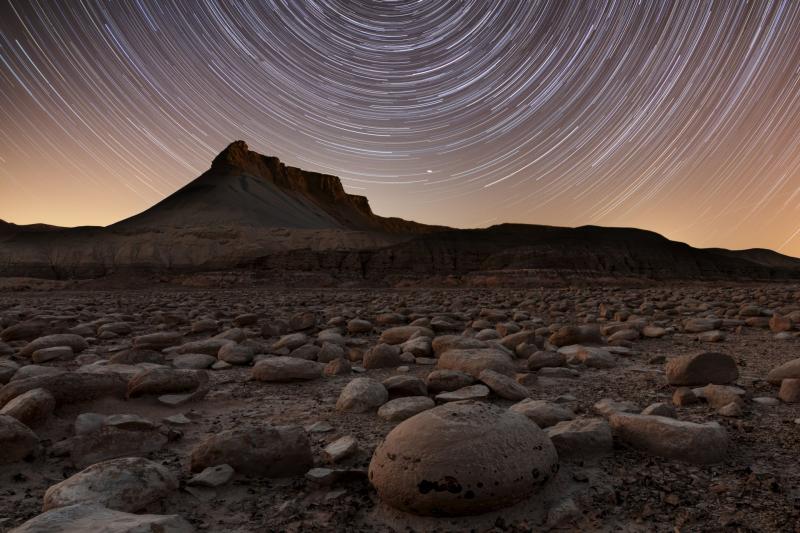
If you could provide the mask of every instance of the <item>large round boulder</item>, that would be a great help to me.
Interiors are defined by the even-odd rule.
[[[475,515],[504,508],[532,495],[558,471],[558,460],[555,448],[542,430],[523,415],[484,403],[453,402],[419,413],[396,426],[374,452],[369,468],[369,478],[382,500],[395,508],[420,515],[437,516]]]

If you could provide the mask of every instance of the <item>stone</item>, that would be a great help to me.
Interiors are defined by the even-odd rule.
[[[616,366],[616,361],[614,357],[609,351],[602,348],[590,347],[581,347],[576,354],[577,361],[590,368],[608,369]]]
[[[575,416],[571,409],[555,403],[543,400],[526,399],[510,407],[511,410],[524,415],[534,422],[541,428],[546,428],[557,424],[564,421],[574,420]]]
[[[398,422],[406,419],[435,406],[435,401],[426,396],[410,396],[406,397],[401,397],[390,400],[378,409],[378,416],[383,419],[390,422]]]
[[[800,357],[786,362],[772,369],[768,374],[766,379],[770,384],[779,386],[783,380],[789,378],[800,379]]]
[[[352,334],[370,333],[373,329],[372,323],[366,320],[360,319],[353,319],[347,322],[347,331]]]
[[[528,369],[532,371],[536,371],[546,367],[562,367],[566,365],[566,358],[564,354],[552,351],[537,351],[528,358]]]
[[[714,318],[692,318],[684,321],[684,331],[688,333],[700,333],[717,329],[722,326],[722,320]]]
[[[187,481],[187,485],[193,486],[208,487],[212,488],[221,486],[228,483],[233,477],[235,473],[234,469],[230,465],[224,464],[214,466],[206,468],[199,473],[195,475]]]
[[[705,399],[711,406],[718,409],[732,402],[741,402],[746,393],[743,389],[736,387],[711,384],[698,389],[694,389],[693,391],[697,397]]]
[[[494,393],[502,398],[514,401],[518,401],[530,396],[528,389],[512,378],[494,371],[490,369],[486,369],[481,372],[479,376],[479,380],[488,386]]]
[[[343,359],[345,356],[345,351],[343,347],[337,344],[325,342],[322,346],[317,354],[317,361],[324,363],[328,363],[337,359]]]
[[[134,338],[134,348],[143,349],[161,350],[172,346],[176,346],[182,343],[183,337],[180,332],[170,332],[164,331],[138,336]]]
[[[662,416],[672,418],[676,418],[676,411],[672,405],[662,402],[657,402],[659,403],[654,403],[645,408],[641,413],[643,415],[651,415]]]
[[[289,357],[314,361],[318,360],[318,355],[321,349],[320,347],[312,344],[307,344],[297,348],[293,350],[289,353]]]
[[[779,399],[785,403],[800,403],[800,379],[794,378],[789,378],[782,380],[778,395]]]
[[[25,425],[13,417],[5,414],[0,414],[0,451],[0,465],[5,464],[14,463],[34,454],[38,447],[39,440],[36,434]]]
[[[167,437],[162,431],[145,431],[137,430],[131,431],[103,425],[99,430],[87,434],[77,435],[68,441],[68,452],[73,465],[79,468],[84,468],[102,461],[123,457],[140,457],[162,449],[169,442]]]
[[[510,355],[498,349],[488,348],[484,349],[451,349],[440,355],[438,359],[437,368],[443,370],[457,370],[470,375],[477,379],[483,371],[489,369],[511,377],[515,375],[516,368]]]
[[[430,328],[419,326],[408,326],[399,326],[390,328],[382,332],[379,339],[381,343],[384,343],[392,345],[404,343],[413,337],[425,337],[434,338],[434,333]]]
[[[181,369],[159,368],[145,369],[129,380],[127,388],[127,397],[134,398],[144,395],[157,395],[186,392],[198,389],[202,382],[203,376],[208,379],[204,371]]]
[[[187,342],[175,348],[175,353],[181,354],[196,353],[210,355],[216,357],[220,350],[224,347],[230,345],[237,345],[234,341],[228,339],[214,338],[205,339]]]
[[[299,331],[311,329],[315,327],[318,322],[314,313],[309,311],[305,312],[301,312],[294,315],[289,319],[289,329],[293,331]]]
[[[608,398],[604,398],[597,402],[593,406],[593,410],[597,413],[603,416],[608,417],[614,413],[618,412],[637,413],[641,410],[637,405],[629,401],[619,401]]]
[[[681,356],[673,358],[667,361],[665,368],[668,383],[672,385],[686,385],[690,386],[705,385],[710,383],[723,385],[736,381],[739,375],[736,363],[733,358],[726,354],[711,352],[702,352],[694,354]]]
[[[272,350],[280,350],[284,348],[291,350],[296,349],[308,343],[309,341],[308,337],[303,333],[291,333],[293,334],[284,335],[272,345]]]
[[[212,365],[218,360],[215,357],[204,354],[183,354],[176,356],[172,361],[173,368],[186,369],[196,369],[196,370],[209,368]]]
[[[332,463],[336,463],[358,452],[358,441],[353,437],[348,435],[340,438],[326,446],[323,450],[323,455],[328,462]]]
[[[365,369],[392,368],[402,365],[402,361],[400,357],[401,352],[399,347],[393,345],[381,343],[369,350],[364,354],[362,363]]]
[[[613,439],[611,429],[607,421],[599,418],[584,418],[560,422],[546,429],[546,433],[551,440],[561,458],[578,459],[586,459],[593,458],[611,453],[613,446]]]
[[[780,405],[781,401],[777,398],[769,397],[753,397],[753,402],[761,405],[768,406],[773,406]]]
[[[300,475],[308,471],[313,464],[311,449],[307,434],[302,428],[295,426],[264,426],[246,427],[223,431],[210,436],[192,450],[190,460],[191,472],[198,472],[210,467],[225,464],[229,465],[237,472],[248,475],[273,478]]]
[[[100,374],[77,372],[55,374],[39,376],[11,382],[0,388],[0,406],[4,406],[12,399],[30,390],[40,388],[47,390],[55,399],[57,405],[68,404],[95,399],[105,396],[125,397],[127,386],[126,380],[117,374]]]
[[[231,343],[221,347],[218,353],[217,358],[222,361],[226,362],[233,365],[246,365],[251,363],[254,357],[255,353],[253,348],[244,345]]]
[[[321,378],[325,365],[314,361],[284,356],[276,356],[264,359],[260,361],[252,368],[251,375],[254,380],[269,382],[284,382],[310,380]]]
[[[325,366],[323,370],[324,375],[329,376],[345,375],[351,373],[352,367],[351,363],[346,359],[340,358],[329,362]]]
[[[56,360],[70,360],[74,358],[74,352],[72,348],[68,346],[55,346],[48,348],[42,348],[33,352],[31,356],[32,361],[36,363],[41,363]]]
[[[31,357],[36,351],[48,348],[59,347],[70,347],[74,353],[79,353],[88,348],[88,344],[82,336],[73,334],[54,334],[37,338],[29,343],[20,350],[19,355],[25,357]]]
[[[702,342],[721,342],[725,340],[727,336],[724,332],[717,330],[711,330],[698,334],[697,339]]]
[[[729,417],[739,417],[743,415],[743,409],[741,401],[734,401],[719,408],[717,412],[722,416]]]
[[[426,396],[428,392],[426,383],[421,379],[417,377],[408,375],[396,375],[385,379],[382,383],[387,390],[390,398],[395,398],[411,396]]]
[[[373,411],[388,401],[388,392],[382,384],[370,378],[356,378],[349,382],[341,392],[336,404],[336,409],[340,411],[344,411],[356,413],[364,413]]]
[[[445,516],[475,515],[505,508],[533,495],[558,471],[558,459],[555,449],[542,430],[522,415],[486,403],[448,403],[423,412],[402,422],[392,430],[374,452],[369,468],[369,479],[384,502],[400,510],[420,515]]]
[[[673,392],[672,400],[673,404],[677,406],[685,406],[695,404],[699,402],[699,399],[696,395],[693,390],[687,387],[680,387]]]
[[[770,330],[774,333],[787,332],[793,330],[793,324],[791,319],[787,317],[783,317],[777,313],[774,313],[771,318],[769,322]]]
[[[59,483],[48,488],[44,496],[43,511],[76,504],[99,504],[111,509],[128,512],[138,511],[166,496],[178,488],[178,481],[172,472],[160,464],[138,457],[127,457],[100,462],[89,467]]]
[[[426,381],[428,391],[434,394],[441,392],[447,392],[456,390],[473,384],[475,380],[471,375],[455,370],[435,370],[427,376]]]
[[[640,333],[637,329],[627,328],[625,329],[621,329],[610,335],[607,340],[611,343],[622,341],[632,341],[640,339]]]
[[[583,325],[581,326],[564,326],[560,328],[549,337],[549,342],[554,346],[559,347],[571,345],[586,344],[599,344],[603,342],[599,328],[593,325]]]
[[[194,533],[194,529],[187,521],[177,515],[133,514],[112,510],[97,504],[88,505],[82,504],[77,504],[51,510],[32,518],[20,526],[14,529],[9,533],[82,533],[91,532],[114,533]]]
[[[7,415],[12,417],[29,427],[33,427],[41,424],[46,421],[57,405],[55,399],[51,393],[45,389],[41,388],[37,388],[25,392],[9,401],[0,411],[0,415]]]
[[[443,392],[436,395],[435,400],[440,403],[471,400],[480,400],[487,399],[490,393],[490,389],[484,385],[479,384],[465,387],[449,392]]]
[[[155,350],[132,348],[130,349],[123,350],[113,355],[109,360],[109,362],[115,364],[134,365],[142,363],[148,363],[163,364],[165,359],[163,354]]]
[[[611,415],[609,420],[613,433],[626,443],[634,448],[649,454],[675,460],[696,464],[707,464],[721,462],[725,457],[728,445],[728,437],[724,428],[715,422],[701,424],[683,421],[665,417],[648,415],[640,415],[618,412]]]
[[[648,325],[643,328],[642,332],[642,336],[649,338],[661,338],[667,334],[667,330],[663,327]]]
[[[482,349],[492,347],[489,343],[474,338],[457,335],[443,335],[435,337],[432,341],[432,347],[436,356],[439,356],[445,352],[454,349]]]

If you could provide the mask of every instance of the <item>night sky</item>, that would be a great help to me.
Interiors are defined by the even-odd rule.
[[[19,223],[43,222],[61,225],[108,224],[143,210],[203,173],[216,153],[233,140],[244,139],[252,149],[306,169],[339,175],[349,192],[366,195],[377,214],[461,227],[484,226],[506,221],[573,226],[587,224],[646,228],[697,246],[767,247],[800,257],[800,2],[724,2],[463,0],[339,0],[204,1],[200,0],[0,0],[0,218]]]

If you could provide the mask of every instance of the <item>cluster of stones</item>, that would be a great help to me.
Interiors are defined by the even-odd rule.
[[[132,401],[145,397],[172,407],[201,401],[213,388],[213,374],[242,367],[250,380],[264,384],[343,380],[335,409],[346,415],[373,416],[395,425],[372,454],[367,476],[382,500],[395,508],[420,515],[455,516],[495,511],[532,497],[558,475],[560,464],[586,462],[615,452],[614,444],[670,460],[706,464],[724,461],[730,445],[727,432],[720,423],[680,420],[680,408],[704,401],[724,418],[742,416],[750,402],[746,389],[735,385],[740,376],[735,359],[724,350],[705,350],[650,362],[661,364],[673,400],[641,407],[620,399],[599,398],[591,414],[576,414],[570,394],[548,399],[536,398],[538,380],[570,380],[597,372],[608,372],[647,351],[647,341],[673,335],[693,336],[700,343],[723,343],[743,327],[770,330],[776,340],[796,339],[800,310],[790,305],[768,307],[770,293],[754,305],[743,290],[713,304],[662,293],[657,297],[603,301],[584,295],[517,298],[499,307],[481,307],[475,297],[449,302],[452,312],[400,311],[309,310],[277,317],[251,311],[225,315],[152,308],[133,314],[116,313],[81,321],[88,313],[76,308],[70,316],[43,315],[20,309],[0,317],[0,463],[14,463],[45,451],[36,431],[63,406],[109,396]],[[48,445],[49,455],[69,458],[81,471],[47,490],[40,515],[14,531],[45,531],[59,523],[64,531],[90,530],[99,524],[129,524],[112,530],[192,531],[191,525],[179,516],[140,513],[179,487],[182,474],[143,457],[181,437],[180,426],[192,421],[182,414],[157,421],[126,413],[107,415],[84,412],[73,421],[73,436]],[[355,473],[338,465],[362,453],[359,441],[349,434],[332,441],[315,457],[309,435],[329,428],[263,424],[220,431],[198,443],[190,452],[188,487],[219,487],[238,474],[269,477],[304,476],[311,482],[323,485]],[[774,368],[765,379],[778,388],[777,399],[755,398],[758,403],[800,402],[800,357]],[[427,368],[424,379],[410,374],[410,368]],[[388,370],[394,374],[379,380],[369,375]]]

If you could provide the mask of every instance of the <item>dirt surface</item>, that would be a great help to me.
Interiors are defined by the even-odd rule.
[[[159,331],[180,331],[184,342],[208,338],[235,327],[234,318],[253,313],[256,321],[241,328],[262,354],[282,353],[271,348],[293,316],[310,310],[317,323],[305,331],[312,343],[320,331],[336,327],[343,333],[350,360],[377,344],[381,330],[420,319],[443,317],[459,325],[459,331],[435,332],[473,336],[481,329],[556,329],[560,325],[641,321],[667,328],[665,336],[614,343],[631,349],[628,355],[615,355],[616,366],[602,370],[573,364],[580,376],[571,379],[539,377],[526,386],[532,399],[567,401],[578,417],[598,417],[591,407],[602,398],[631,401],[641,409],[656,402],[670,403],[675,388],[665,382],[663,358],[705,351],[719,351],[733,356],[741,373],[736,384],[747,392],[741,416],[724,417],[705,402],[677,408],[677,419],[698,422],[717,421],[725,427],[731,441],[724,461],[711,465],[693,465],[636,451],[616,438],[612,452],[593,460],[562,460],[559,474],[537,495],[510,508],[485,515],[461,518],[418,517],[396,511],[381,503],[365,475],[373,450],[396,423],[384,421],[373,412],[358,414],[335,409],[340,390],[354,377],[367,376],[379,381],[400,373],[424,378],[436,367],[409,363],[405,372],[390,367],[290,384],[250,381],[250,365],[208,371],[211,389],[203,399],[172,407],[161,404],[154,395],[127,400],[109,397],[92,401],[59,405],[50,417],[31,425],[42,443],[38,453],[24,461],[0,465],[0,531],[8,531],[42,512],[45,489],[81,470],[55,451],[60,443],[72,436],[75,417],[86,412],[105,414],[134,413],[161,423],[165,417],[183,413],[191,422],[171,427],[170,440],[162,449],[142,455],[171,468],[180,479],[180,489],[145,509],[156,514],[179,514],[201,531],[527,531],[554,528],[578,531],[800,531],[800,404],[761,405],[752,398],[777,396],[778,388],[763,380],[771,368],[800,356],[796,322],[786,335],[777,335],[765,323],[740,324],[754,313],[761,319],[800,310],[799,287],[769,286],[678,286],[648,289],[436,290],[222,290],[13,293],[0,293],[0,325],[6,328],[33,318],[47,322],[45,334],[66,331],[88,324],[95,334],[83,334],[90,346],[71,360],[40,363],[71,371],[129,348],[136,336]],[[258,478],[239,471],[229,483],[214,489],[188,488],[190,452],[199,442],[226,429],[260,424],[309,426],[317,422],[329,422],[333,431],[309,434],[316,465],[326,466],[321,449],[341,436],[350,435],[358,440],[359,452],[336,466],[360,471],[330,486],[321,486],[300,475],[281,479]],[[712,316],[731,320],[719,328],[727,338],[714,344],[697,340],[697,334],[684,331],[685,319]],[[8,361],[31,364],[20,352],[29,339],[2,342]],[[370,333],[349,334],[343,324],[356,317],[371,321],[376,328]],[[97,335],[100,324],[123,321],[131,326],[130,333]],[[192,325],[202,317],[218,321],[213,330],[192,334]],[[575,508],[561,520],[555,520],[557,505],[570,500]],[[504,407],[516,403],[492,395],[488,401]],[[394,313],[398,323],[382,324],[385,313]],[[518,358],[520,372],[527,372],[526,358]],[[476,320],[489,321],[488,327],[473,328]],[[175,354],[166,348],[167,365]]]

